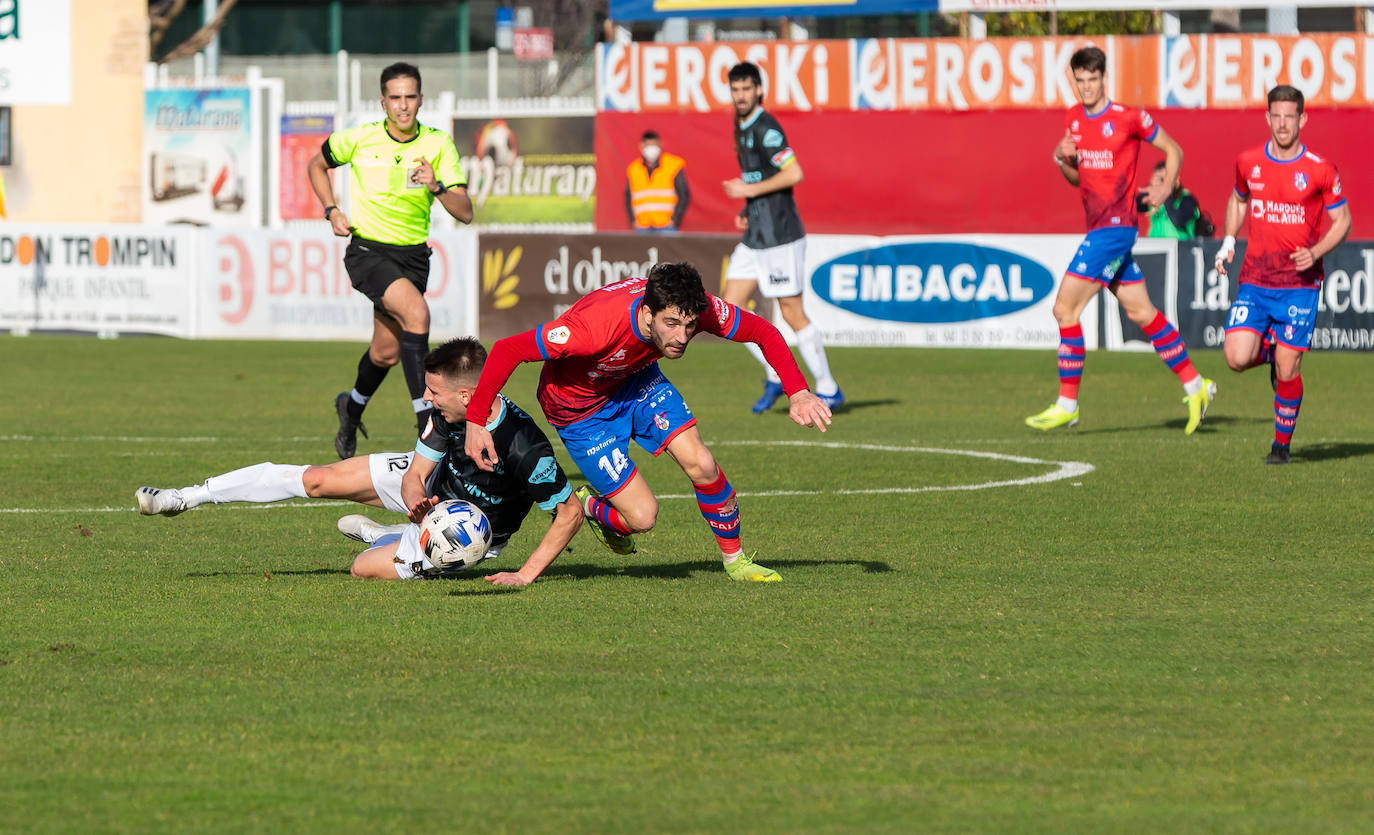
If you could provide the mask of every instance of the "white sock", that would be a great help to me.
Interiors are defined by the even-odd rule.
[[[802,358],[813,375],[816,395],[833,395],[839,387],[831,375],[821,333],[814,324],[809,324],[795,335]]]
[[[1077,399],[1066,398],[1061,396],[1057,399],[1056,404],[1067,413],[1072,414],[1076,413],[1078,410],[1078,403]]]
[[[304,465],[282,465],[266,462],[243,468],[207,479],[203,485],[183,489],[182,494],[190,508],[207,501],[215,503],[241,502],[267,503],[293,498],[303,498],[307,496],[303,481],[303,474],[308,467]]]
[[[746,342],[745,345],[750,352],[765,370],[767,378],[770,382],[780,384],[780,378],[766,360],[761,349],[755,344],[751,342]]]
[[[1200,374],[1182,385],[1186,395],[1193,395],[1202,391],[1203,385],[1203,379]]]

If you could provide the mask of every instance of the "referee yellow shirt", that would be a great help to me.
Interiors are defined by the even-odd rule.
[[[466,184],[455,145],[449,134],[420,124],[414,138],[404,142],[397,141],[387,132],[385,120],[331,133],[321,151],[330,168],[350,163],[352,184],[349,218],[359,236],[384,243],[406,245],[425,243],[428,237],[433,196],[425,186],[411,181],[410,174],[423,156],[433,166],[436,179],[448,187]]]

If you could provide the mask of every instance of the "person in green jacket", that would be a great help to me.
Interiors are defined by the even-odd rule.
[[[1214,225],[1208,216],[1202,212],[1195,197],[1179,182],[1170,196],[1160,206],[1152,208],[1142,200],[1147,189],[1141,188],[1137,201],[1138,211],[1149,213],[1149,226],[1147,237],[1189,240],[1199,237],[1210,237],[1215,231]],[[1157,187],[1163,181],[1166,164],[1162,161],[1155,166],[1150,184]]]

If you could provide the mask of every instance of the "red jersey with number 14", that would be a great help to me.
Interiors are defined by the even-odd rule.
[[[603,287],[584,296],[559,318],[535,328],[534,335],[540,357],[545,360],[536,394],[550,424],[563,427],[600,409],[629,377],[663,357],[652,341],[638,330],[635,323],[643,300],[646,278],[631,278]],[[772,336],[777,346],[764,345],[789,394],[806,387],[805,380],[791,359],[781,336],[761,319],[720,298],[707,294],[709,304],[697,319],[696,332],[713,334],[736,341]]]
[[[1153,141],[1160,128],[1145,110],[1108,102],[1098,113],[1089,115],[1080,103],[1066,112],[1066,129],[1077,145],[1079,185],[1089,231],[1101,228],[1136,226],[1136,180],[1140,143]]]
[[[1317,259],[1307,270],[1299,271],[1292,260],[1293,251],[1317,244],[1323,209],[1331,211],[1345,204],[1338,173],[1331,163],[1302,147],[1297,158],[1285,161],[1277,160],[1269,154],[1269,142],[1240,154],[1237,160],[1234,189],[1237,195],[1248,200],[1249,234],[1245,257],[1238,278],[1239,282],[1274,288],[1292,288],[1318,286],[1324,277],[1323,263]]]

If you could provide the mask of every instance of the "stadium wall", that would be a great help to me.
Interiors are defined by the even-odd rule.
[[[3,169],[5,212],[9,219],[30,222],[120,223],[141,221],[143,66],[147,50],[147,0],[105,0],[99,3],[84,2],[70,12],[70,54],[55,51],[24,60],[25,66],[53,78],[67,75],[63,63],[70,59],[70,98],[13,107],[13,163]],[[20,14],[49,12],[71,0],[15,0]],[[64,38],[68,35],[55,22],[42,34]],[[21,28],[26,37],[40,33]]]
[[[1085,224],[1080,200],[1051,162],[1051,152],[1064,127],[1064,110],[943,111],[864,111],[792,112],[779,117],[803,169],[806,181],[795,191],[803,219],[810,233],[877,235],[942,234],[1081,234]],[[693,199],[681,228],[693,233],[730,233],[742,203],[725,198],[720,182],[738,176],[728,109],[713,113],[600,112],[596,115],[597,229],[629,230],[623,200],[626,167],[638,153],[639,136],[648,128],[660,132],[665,150],[684,156]],[[1263,111],[1168,109],[1153,112],[1160,125],[1179,142],[1186,154],[1181,178],[1219,225],[1233,183],[1235,155],[1268,139]],[[1336,162],[1352,207],[1353,237],[1374,238],[1374,211],[1362,210],[1374,193],[1374,168],[1362,164],[1368,137],[1374,136],[1374,109],[1313,109],[1303,135],[1308,147]],[[1149,147],[1142,152],[1138,180],[1143,184],[1162,154]]]

